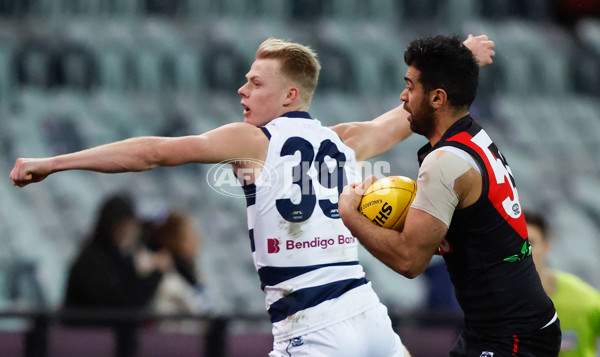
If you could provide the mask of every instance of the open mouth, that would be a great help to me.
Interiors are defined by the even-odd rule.
[[[241,103],[241,104],[243,108],[243,114],[246,115],[249,113],[250,109],[250,108],[243,103]]]

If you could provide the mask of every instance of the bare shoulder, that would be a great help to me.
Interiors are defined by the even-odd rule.
[[[236,122],[234,123],[229,123],[200,135],[197,137],[204,138],[210,138],[211,141],[218,140],[229,145],[243,145],[250,148],[257,145],[260,146],[268,145],[268,139],[265,134],[260,128],[248,123],[240,122]]]
[[[356,136],[360,132],[360,128],[365,126],[365,122],[349,122],[337,124],[331,127],[330,127],[340,138],[343,141],[347,144],[346,142]]]

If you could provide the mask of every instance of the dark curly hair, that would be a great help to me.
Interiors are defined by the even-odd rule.
[[[128,194],[118,193],[105,199],[98,213],[97,219],[95,224],[95,228],[92,234],[91,240],[95,243],[109,246],[113,244],[111,236],[112,229],[120,222],[126,219],[137,219],[134,204],[132,199]]]
[[[405,63],[421,71],[419,80],[423,86],[425,91],[441,88],[446,92],[450,103],[456,107],[470,106],[476,96],[478,81],[479,67],[472,53],[462,42],[458,36],[449,37],[440,35],[423,39],[416,39],[410,43],[404,54]]]

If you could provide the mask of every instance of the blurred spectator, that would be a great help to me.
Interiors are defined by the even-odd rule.
[[[196,260],[201,243],[201,237],[197,231],[195,219],[181,211],[176,210],[167,212],[147,225],[147,238],[149,247],[156,251],[164,250],[169,252],[173,258],[174,268],[166,273],[158,289],[153,301],[153,308],[157,311],[163,313],[201,313],[206,311],[207,304],[203,294],[203,288],[198,276],[198,271]]]
[[[202,241],[202,237],[197,230],[197,221],[191,216],[179,210],[165,212],[146,225],[147,243],[152,250],[167,250],[172,256],[175,264],[173,269],[165,274],[152,303],[153,311],[164,314],[203,314],[207,316],[211,314],[211,305],[205,294],[202,282],[196,262]],[[227,319],[215,317],[209,319],[207,324],[200,324],[194,320],[169,322],[163,322],[160,327],[166,330],[192,333],[197,332],[205,335],[204,355],[215,357],[226,356]]]
[[[173,264],[170,254],[165,251],[154,253],[141,247],[141,222],[136,216],[133,204],[129,196],[117,195],[107,199],[101,207],[94,230],[89,241],[84,247],[70,269],[65,302],[65,309],[127,309],[131,311],[145,308],[155,294],[164,272],[170,269]],[[110,323],[115,327],[117,335],[117,357],[131,357],[136,355],[138,342],[137,330],[139,323],[134,322]]]
[[[559,357],[595,357],[597,344],[600,337],[600,292],[596,290],[576,276],[562,271],[551,270],[546,264],[546,257],[551,247],[549,227],[544,217],[538,212],[524,212],[526,218],[529,240],[532,247],[533,258],[544,288],[547,293],[553,301],[559,316],[562,330],[562,342]]]

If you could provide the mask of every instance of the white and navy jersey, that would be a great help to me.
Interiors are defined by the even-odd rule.
[[[259,275],[263,290],[266,294],[266,306],[273,324],[273,334],[276,342],[292,338],[325,327],[356,315],[375,305],[379,302],[358,261],[357,241],[343,224],[337,209],[338,198],[345,184],[360,181],[360,174],[353,150],[346,146],[333,130],[323,126],[305,112],[291,112],[272,121],[262,128],[270,140],[266,161],[261,173],[253,184],[244,186],[248,207],[248,224],[254,263]]]

